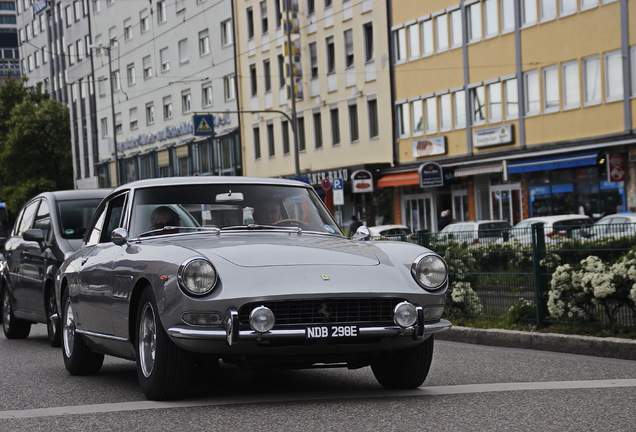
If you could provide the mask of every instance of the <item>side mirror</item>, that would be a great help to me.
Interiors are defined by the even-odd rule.
[[[23,231],[23,239],[26,241],[32,241],[37,242],[43,252],[45,247],[44,240],[44,233],[42,229],[36,228],[31,229]]]
[[[364,226],[364,225],[359,227],[353,237],[354,240],[361,241],[367,241],[371,239],[371,234],[368,228],[368,227]]]
[[[112,231],[111,235],[111,239],[113,243],[119,246],[121,246],[127,244],[128,240],[128,233],[126,229],[122,228],[116,228]]]

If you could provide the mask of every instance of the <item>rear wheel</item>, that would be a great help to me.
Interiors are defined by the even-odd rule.
[[[383,387],[391,389],[405,389],[416,388],[422,385],[428,374],[432,360],[434,341],[434,336],[430,337],[415,347],[398,350],[393,351],[384,355],[379,359],[374,361],[371,366],[374,374],[377,380]]]
[[[62,338],[64,364],[68,372],[73,375],[92,375],[98,373],[103,363],[104,355],[99,353],[92,352],[88,346],[76,332],[76,327],[75,318],[71,301],[67,290],[63,295],[62,310],[61,340]]]
[[[2,317],[4,333],[7,339],[21,339],[29,337],[31,326],[31,322],[15,318],[13,311],[9,290],[5,287],[3,291]]]
[[[150,288],[146,288],[141,297],[138,309],[136,331],[137,375],[143,392],[150,400],[163,400],[179,398],[184,395],[188,388],[193,369],[193,355],[177,346],[170,340],[161,323],[155,301]]]
[[[50,287],[47,294],[46,313],[48,339],[51,346],[56,347],[61,347],[61,321],[57,312],[57,308],[54,290]]]

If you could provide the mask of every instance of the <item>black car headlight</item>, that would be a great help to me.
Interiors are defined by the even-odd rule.
[[[446,263],[440,256],[433,253],[425,253],[416,258],[411,267],[411,272],[414,278],[419,285],[426,290],[431,291],[441,288],[448,278],[448,269]]]
[[[178,271],[178,282],[182,289],[188,294],[198,296],[204,295],[212,291],[217,283],[218,275],[214,266],[206,258],[191,258],[182,263]]]

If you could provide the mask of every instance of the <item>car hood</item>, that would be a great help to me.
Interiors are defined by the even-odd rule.
[[[170,242],[174,244],[178,241],[182,246],[211,257],[215,255],[241,267],[286,266],[329,265],[360,266],[374,266],[379,264],[380,260],[376,252],[381,253],[363,242],[358,242],[334,236],[314,235],[305,234],[301,235],[285,233],[223,233],[218,236],[203,237],[199,235],[197,239],[175,238]]]

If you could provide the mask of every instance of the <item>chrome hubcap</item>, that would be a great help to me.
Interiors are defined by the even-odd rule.
[[[67,298],[64,307],[66,312],[64,318],[62,332],[63,338],[63,342],[65,353],[67,358],[70,358],[72,353],[74,341],[75,329],[75,325],[73,312],[71,303],[70,298]]]
[[[154,311],[150,303],[146,303],[143,308],[140,319],[138,341],[138,348],[141,371],[146,378],[149,378],[153,370],[155,362],[156,344],[156,324]]]
[[[52,318],[56,313],[57,312],[56,308],[56,304],[54,295],[51,293],[50,295],[49,293],[48,310],[48,325],[50,334],[55,335],[57,329],[56,326],[55,322]]]
[[[10,325],[10,321],[11,309],[9,295],[8,291],[5,289],[4,295],[3,298],[3,325],[5,330],[8,330]]]

